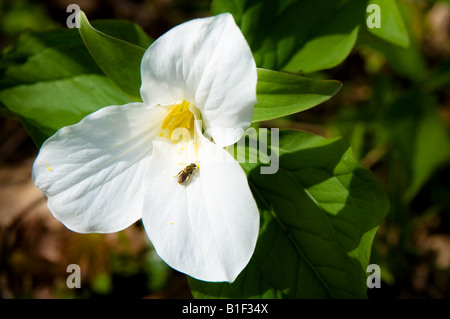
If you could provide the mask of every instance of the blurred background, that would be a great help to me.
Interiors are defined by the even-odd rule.
[[[278,120],[262,123],[263,126],[298,129],[327,137],[342,136],[352,147],[355,157],[372,170],[385,188],[392,205],[374,240],[371,262],[381,265],[382,288],[368,290],[369,298],[450,298],[450,1],[399,0],[398,4],[410,34],[411,46],[407,49],[401,49],[376,39],[362,28],[356,46],[348,58],[339,66],[327,71],[308,75],[316,78],[341,80],[344,88],[329,101],[310,110]],[[32,183],[30,173],[37,150],[18,120],[0,116],[0,298],[97,298],[108,297],[145,298],[192,298],[185,276],[170,269],[154,252],[140,222],[117,234],[77,234],[67,229],[53,217],[47,208],[45,196]],[[0,0],[0,51],[8,46],[25,30],[44,30],[66,26],[68,4],[77,3],[90,20],[110,18],[128,20],[137,23],[154,39],[175,25],[193,18],[210,15],[211,0],[56,0],[40,1],[24,0],[12,1]],[[66,285],[68,264],[78,264],[81,268],[81,289],[69,289]]]

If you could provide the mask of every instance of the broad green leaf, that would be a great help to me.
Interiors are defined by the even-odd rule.
[[[325,81],[309,79],[298,75],[262,69],[258,69],[257,97],[258,101],[255,107],[253,121],[255,122],[277,118],[302,111],[306,110],[327,100],[336,94],[340,89],[342,85],[339,81]]]
[[[9,112],[21,119],[23,124],[33,139],[37,146],[61,127],[78,122],[82,117],[107,105],[122,104],[133,101],[108,79],[92,58],[76,29],[62,29],[46,32],[24,33],[15,43],[3,51],[0,60],[0,105],[5,106]],[[139,27],[127,21],[114,20],[94,21],[93,23],[97,28],[115,36],[125,36],[136,45],[144,45],[150,41]]]
[[[349,34],[330,34],[320,35],[306,43],[292,58],[283,68],[283,70],[295,72],[296,71],[301,71],[304,73],[308,73],[320,70],[327,69],[334,67],[340,63],[349,55],[355,44],[357,38],[359,27],[355,27]],[[327,52],[327,54],[317,54],[320,52]]]
[[[26,84],[30,84],[41,81],[48,81],[62,79],[85,74],[102,74],[102,72],[91,58],[88,51],[86,50],[80,37],[75,30],[65,29],[41,33],[37,32],[31,33],[25,33],[19,37],[15,43],[3,51],[0,62],[0,90],[18,85]]]
[[[137,46],[145,49],[149,47],[153,41],[145,32],[140,26],[134,23],[127,20],[107,19],[103,20],[98,20],[92,21],[92,27],[96,29],[96,31],[114,38],[125,41]]]
[[[308,1],[294,0],[275,1],[271,0],[213,0],[212,9],[214,14],[225,12],[231,12],[250,45],[258,67],[293,72],[301,72],[306,73],[334,67],[343,61],[351,51],[356,40],[358,31],[358,25],[364,21],[365,5],[364,1],[358,0],[341,1],[329,0]]]
[[[36,82],[66,78],[83,74],[104,74],[91,57],[82,40],[77,30],[73,29],[61,29],[47,32],[41,32],[25,33],[19,37],[15,43],[3,51],[0,61],[0,90],[4,88],[16,85]],[[152,41],[145,37],[145,33],[138,27],[134,24],[127,21],[117,20],[101,20],[92,22],[97,28],[115,36],[127,36],[126,39],[137,45],[144,45]]]
[[[19,116],[33,138],[33,139],[38,146],[47,138],[52,135],[61,127],[77,123],[85,116],[105,106],[118,104],[119,105],[131,102],[107,77],[95,74],[87,74],[60,80],[50,81],[43,81],[31,84],[17,86],[0,91],[0,100]]]
[[[94,59],[99,66],[110,79],[128,95],[133,99],[137,101],[141,101],[140,94],[141,79],[140,74],[140,66],[141,60],[146,48],[128,42],[111,36],[93,28],[82,11],[80,11],[78,16],[80,20],[80,33],[87,48]]]
[[[280,131],[279,148],[270,149],[278,154],[280,166],[276,174],[262,175],[257,165],[248,173],[249,183],[261,213],[261,228],[255,252],[249,264],[233,283],[209,283],[188,279],[195,298],[366,298],[366,278],[373,237],[388,209],[388,200],[382,188],[372,173],[353,158],[350,148],[341,139],[326,139],[299,131]]]
[[[380,18],[380,24],[379,28],[377,27],[368,28],[368,30],[377,36],[389,42],[405,48],[409,46],[409,36],[403,21],[402,16],[397,6],[396,0],[370,0],[368,3],[368,8],[373,7],[372,11],[366,13],[366,17],[370,20],[373,18]],[[375,8],[373,5],[379,6]],[[378,12],[379,16],[377,17]]]

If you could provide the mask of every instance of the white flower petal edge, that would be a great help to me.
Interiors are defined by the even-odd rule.
[[[184,100],[196,106],[203,114],[202,120],[209,133],[219,146],[227,146],[236,143],[242,136],[244,131],[251,123],[253,115],[253,108],[256,103],[256,88],[257,78],[256,65],[251,51],[244,37],[231,14],[226,13],[214,17],[192,20],[182,24],[170,30],[154,42],[147,50],[143,57],[141,65],[141,74],[142,78],[141,95],[145,105],[167,105]],[[230,133],[230,127],[236,130]]]
[[[165,156],[172,153],[174,145],[168,142],[154,141],[154,153],[150,162],[148,176],[153,176],[142,183],[148,191],[143,204],[155,208],[144,212],[143,221],[146,231],[158,254],[168,265],[197,279],[207,281],[224,281],[233,282],[237,276],[248,263],[254,251],[259,229],[259,212],[248,185],[246,175],[238,163],[223,149],[203,138],[202,143],[198,150],[199,168],[185,184],[178,184],[175,176],[180,169],[179,164],[170,160]]]
[[[123,106],[108,106],[87,116],[77,124],[62,128],[43,144],[33,166],[32,177],[35,185],[47,195],[49,208],[53,215],[71,230],[82,233],[95,232],[106,233],[119,231],[127,227],[142,217],[143,203],[145,192],[141,185],[152,151],[152,140],[160,131],[160,123],[167,114],[167,110],[163,108],[147,108],[141,103],[131,103]]]

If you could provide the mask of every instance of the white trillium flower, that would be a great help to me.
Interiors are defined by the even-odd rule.
[[[123,230],[141,218],[146,231],[158,254],[168,265],[195,278],[206,281],[233,281],[248,263],[254,251],[259,229],[259,214],[245,174],[240,166],[223,148],[237,142],[251,123],[256,96],[257,71],[255,63],[248,45],[230,13],[189,21],[174,28],[155,41],[146,51],[141,62],[141,94],[143,103],[107,106],[87,116],[75,125],[62,128],[43,144],[33,166],[32,175],[34,182],[47,196],[49,208],[53,215],[70,229],[82,233],[108,233]],[[203,130],[213,138],[204,137]],[[226,133],[232,127],[233,134]]]

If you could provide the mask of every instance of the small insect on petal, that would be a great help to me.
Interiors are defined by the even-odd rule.
[[[192,163],[188,165],[175,176],[179,178],[177,180],[179,184],[183,184],[185,181],[189,181],[189,180],[191,176],[194,172],[199,170],[199,165],[196,163]]]

